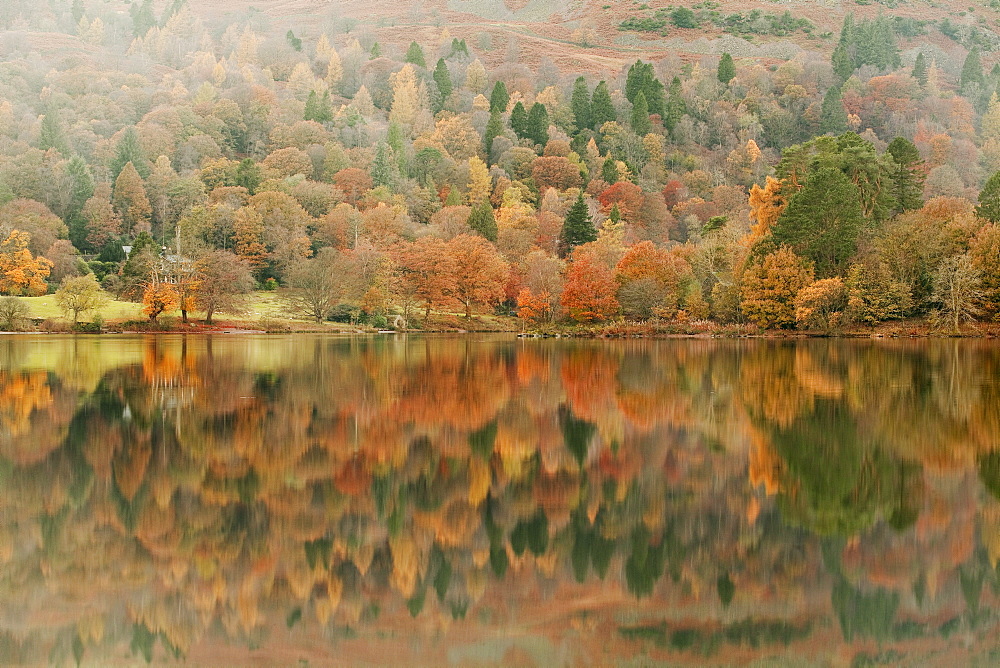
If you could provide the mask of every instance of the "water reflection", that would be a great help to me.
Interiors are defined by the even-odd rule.
[[[601,664],[625,659],[741,663],[762,657],[792,661],[992,663],[997,646],[1000,539],[1000,348],[985,342],[564,342],[469,338],[181,337],[9,337],[0,341],[0,663],[69,663],[143,660],[223,663],[359,662]]]

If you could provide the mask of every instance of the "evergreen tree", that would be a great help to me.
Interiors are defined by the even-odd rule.
[[[832,167],[823,167],[811,172],[802,189],[791,197],[787,206],[773,227],[771,236],[761,243],[762,249],[768,252],[786,244],[797,254],[814,262],[817,278],[823,278],[836,275],[846,268],[846,263],[856,251],[857,239],[864,220],[860,203],[861,195],[857,186],[841,171]]]
[[[136,37],[144,37],[148,31],[157,24],[153,9],[153,0],[143,0],[141,4],[133,3],[130,8],[130,14],[133,24],[133,35]]]
[[[333,113],[329,90],[324,90],[319,102],[319,106],[316,121],[322,123],[328,123],[333,121]]]
[[[71,182],[69,199],[66,216],[70,239],[76,248],[84,248],[88,231],[86,227],[86,220],[82,215],[82,211],[85,204],[93,195],[95,187],[94,181],[88,165],[80,156],[75,155],[68,161],[66,170]]]
[[[910,75],[916,80],[917,80],[921,87],[925,86],[927,82],[927,67],[925,58],[922,52],[919,52],[916,58]]]
[[[494,212],[492,206],[488,200],[483,200],[474,206],[468,219],[468,224],[470,228],[491,242],[496,242],[498,235],[498,229]]]
[[[923,163],[918,150],[913,143],[902,137],[896,137],[888,146],[887,151],[892,157],[897,166],[893,177],[893,194],[896,200],[895,210],[899,212],[917,209],[923,205],[922,196],[924,176],[921,168]]]
[[[979,50],[977,46],[973,46],[970,50],[964,62],[960,77],[960,88],[963,93],[968,92],[971,85],[976,84],[981,87],[985,82],[979,54]]]
[[[633,131],[641,137],[649,133],[652,128],[649,116],[649,110],[645,95],[641,90],[636,96],[634,101],[630,119]]]
[[[320,114],[319,105],[319,97],[315,90],[311,90],[306,102],[303,114],[303,120],[310,121],[317,121]]]
[[[372,46],[369,53],[369,60],[373,60],[381,57],[382,56],[380,43],[376,41]]]
[[[391,149],[386,142],[380,141],[376,146],[376,150],[371,167],[371,174],[373,185],[376,187],[380,186],[393,187],[395,180],[395,163],[393,158]]]
[[[575,80],[571,98],[571,109],[573,113],[576,126],[579,131],[591,127],[592,120],[590,95],[585,78],[581,76]]]
[[[433,77],[441,96],[442,100],[447,99],[452,92],[453,88],[453,84],[451,79],[450,72],[443,58],[439,58],[433,73]]]
[[[286,40],[291,47],[297,52],[301,52],[302,48],[302,40],[294,35],[293,30],[288,30],[286,34]]]
[[[407,50],[405,57],[405,62],[410,63],[423,68],[426,68],[426,62],[424,53],[421,47],[416,41],[412,41]]]
[[[841,82],[846,81],[851,75],[855,69],[853,61],[848,51],[847,47],[843,44],[838,44],[835,48],[832,55],[831,62],[834,72]]]
[[[510,126],[519,138],[525,138],[527,135],[528,121],[528,114],[522,102],[518,101],[513,108],[510,115]]]
[[[387,130],[386,141],[396,159],[397,166],[401,174],[408,174],[410,166],[406,153],[406,141],[405,134],[401,126],[397,123],[390,123]]]
[[[625,91],[626,98],[634,104],[636,97],[640,91],[645,95],[649,111],[662,116],[664,112],[664,88],[662,84],[655,76],[652,64],[645,64],[638,60],[629,69],[627,76]]]
[[[994,223],[1000,223],[1000,170],[989,178],[983,188],[978,197],[979,204],[976,208],[976,214],[981,217]]]
[[[493,142],[495,138],[502,135],[504,127],[500,112],[492,112],[484,133],[484,148],[487,158],[487,163],[492,164],[490,159]]]
[[[112,182],[116,179],[126,164],[131,162],[143,179],[148,178],[150,171],[150,166],[142,149],[134,126],[129,126],[124,132],[116,147],[115,155],[110,164]]]
[[[591,104],[591,117],[593,129],[600,130],[601,126],[605,123],[617,120],[617,115],[611,99],[609,90],[606,82],[602,80],[597,85],[593,93]]]
[[[681,83],[679,77],[675,76],[672,81],[668,92],[665,113],[663,117],[664,125],[668,131],[673,131],[679,121],[687,112],[686,105],[681,93]]]
[[[824,98],[821,110],[820,127],[820,132],[825,134],[830,133],[838,134],[847,130],[847,115],[842,103],[839,86],[834,86],[828,89]]]
[[[542,103],[535,102],[528,114],[526,136],[534,142],[543,146],[548,142],[548,133],[549,119],[547,109]]]
[[[262,171],[258,165],[250,158],[246,158],[239,163],[236,170],[234,182],[238,186],[245,187],[250,195],[256,194],[257,189],[263,179]]]
[[[609,155],[602,164],[601,178],[610,185],[613,185],[618,182],[619,176],[616,160]]]
[[[561,258],[569,255],[576,246],[596,240],[597,234],[590,216],[588,208],[581,190],[576,201],[568,211],[561,232],[559,249]]]
[[[39,148],[44,151],[50,149],[54,149],[64,155],[68,155],[69,151],[68,144],[59,117],[58,113],[54,107],[50,107],[42,119],[39,140]]]
[[[85,9],[83,4],[83,0],[73,0],[71,11],[74,23],[79,24],[85,13]]]
[[[722,84],[727,84],[735,77],[736,73],[735,64],[731,55],[727,52],[722,55],[717,70],[717,78]]]
[[[502,80],[498,80],[493,87],[490,98],[490,112],[499,111],[501,114],[506,112],[510,97],[505,84]]]

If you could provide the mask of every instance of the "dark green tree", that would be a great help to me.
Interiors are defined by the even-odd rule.
[[[908,140],[902,137],[896,137],[888,146],[887,151],[892,157],[896,165],[895,171],[893,175],[893,192],[896,202],[894,209],[898,212],[917,209],[923,205],[922,197],[924,177],[922,169],[923,162],[916,146]]]
[[[840,88],[839,86],[833,86],[827,90],[822,104],[820,122],[820,132],[825,134],[828,133],[838,134],[847,130],[847,114],[842,102]]]
[[[63,155],[69,155],[69,148],[57,110],[51,106],[46,112],[42,119],[38,145],[41,150],[45,151],[50,149],[54,149]]]
[[[510,115],[510,125],[512,129],[519,138],[524,138],[527,136],[528,120],[528,113],[522,102],[518,101],[514,106]]]
[[[309,121],[324,123],[332,121],[333,117],[332,108],[328,91],[324,91],[322,96],[318,95],[314,89],[309,94],[303,114],[303,119]]]
[[[976,208],[977,215],[985,219],[995,223],[1000,222],[1000,170],[989,178],[983,188],[978,197],[978,205]]]
[[[297,52],[301,52],[302,48],[302,40],[294,35],[293,30],[288,30],[286,34],[286,40],[289,45]]]
[[[93,196],[95,185],[89,166],[80,156],[74,155],[67,163],[66,171],[70,179],[70,195],[66,215],[66,220],[69,230],[70,239],[75,246],[80,249],[84,248],[87,234],[86,221],[81,214],[84,206],[88,199]]]
[[[790,198],[787,206],[775,224],[770,237],[762,241],[763,249],[769,251],[786,244],[799,256],[813,261],[818,279],[834,276],[845,270],[847,262],[856,251],[857,241],[864,219],[860,203],[861,195],[857,186],[841,171],[833,167],[822,167],[810,173],[804,187]]]
[[[581,190],[576,201],[568,211],[561,231],[559,247],[560,257],[566,257],[579,245],[597,240],[597,234],[590,216],[588,208]]]
[[[974,45],[970,50],[963,64],[960,79],[960,90],[964,93],[968,92],[973,83],[981,87],[985,83],[978,47]]]
[[[640,91],[634,99],[630,119],[633,131],[639,136],[643,136],[649,133],[652,128],[649,114],[649,110],[645,95]]]
[[[142,0],[141,4],[133,2],[129,10],[133,25],[133,35],[136,37],[143,37],[152,28],[157,25],[153,7],[153,0]]]
[[[543,146],[547,144],[549,136],[548,134],[549,118],[547,110],[543,104],[536,102],[532,107],[528,114],[526,133],[527,137],[534,142]]]
[[[496,242],[498,235],[498,229],[493,208],[488,200],[484,200],[473,207],[468,220],[468,224],[470,228],[491,242]]]
[[[853,60],[850,55],[847,48],[844,44],[838,44],[832,53],[831,62],[834,72],[841,82],[846,81],[851,75],[855,69]]]
[[[592,128],[599,131],[601,127],[605,123],[617,120],[617,115],[611,99],[609,90],[606,82],[602,80],[596,86],[592,96],[591,107],[591,114]]]
[[[450,72],[443,58],[439,58],[433,73],[433,77],[441,96],[442,100],[447,99],[452,92],[453,88]]]
[[[495,84],[491,92],[490,101],[490,112],[497,111],[501,113],[505,113],[509,104],[510,97],[506,85],[502,80],[498,80]]]
[[[426,62],[424,53],[421,47],[416,41],[412,41],[409,46],[405,55],[405,62],[413,64],[426,69]]]
[[[504,127],[502,117],[500,112],[492,112],[484,133],[484,149],[487,157],[487,161],[491,163],[491,155],[493,142],[495,138],[503,134]]]
[[[143,179],[148,178],[150,171],[150,165],[139,142],[139,138],[134,126],[126,128],[116,147],[115,155],[110,165],[112,183],[116,179],[126,164],[130,161]]]
[[[722,84],[727,84],[735,77],[736,73],[735,64],[731,55],[726,51],[721,58],[717,70],[717,78]]]
[[[246,158],[241,161],[237,167],[234,180],[236,185],[246,188],[250,195],[254,195],[263,179],[261,168],[250,158]]]
[[[376,144],[376,150],[370,170],[373,183],[375,187],[381,186],[392,187],[396,180],[396,165],[392,154],[392,150],[386,142],[381,141]]]
[[[648,107],[650,113],[664,115],[664,88],[662,83],[656,78],[652,64],[643,63],[638,59],[629,69],[626,80],[625,93],[627,99],[634,104],[635,98],[640,91],[645,95]]]
[[[927,67],[925,58],[922,52],[919,52],[916,57],[911,73],[912,77],[917,80],[921,87],[925,86],[927,82]]]
[[[687,112],[686,104],[682,96],[681,83],[680,78],[675,76],[672,81],[667,94],[665,114],[662,116],[664,125],[668,131],[673,131],[676,125]]]
[[[577,129],[580,130],[591,127],[592,122],[590,93],[588,89],[586,80],[582,75],[575,80],[571,97],[571,107]]]
[[[373,60],[378,58],[382,56],[380,43],[376,41],[373,43],[371,48],[369,52],[369,60]]]
[[[611,185],[617,183],[619,177],[618,173],[617,164],[613,157],[608,156],[603,163],[601,173],[601,179]]]

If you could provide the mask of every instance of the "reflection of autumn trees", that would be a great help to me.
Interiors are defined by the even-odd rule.
[[[0,376],[0,624],[26,618],[33,630],[16,641],[18,651],[101,652],[127,644],[136,655],[187,654],[219,629],[233,640],[259,645],[275,628],[356,629],[420,619],[439,630],[504,610],[530,615],[514,602],[595,590],[651,615],[668,605],[715,625],[724,610],[801,618],[836,617],[844,638],[893,642],[902,621],[959,615],[970,632],[992,627],[966,613],[975,583],[994,582],[1000,541],[998,385],[1000,356],[986,344],[679,342],[519,342],[437,338],[359,339],[301,338],[178,339],[122,340],[128,363],[99,366],[85,383],[73,362],[47,366],[29,342],[4,352],[8,364]],[[85,359],[106,342],[82,342],[84,349],[53,360]],[[786,597],[801,601],[789,611],[769,603]],[[55,618],[34,613],[41,605],[62,610]],[[869,608],[885,614],[873,623]]]

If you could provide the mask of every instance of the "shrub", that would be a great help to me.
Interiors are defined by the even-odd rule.
[[[9,332],[14,331],[21,331],[27,328],[30,311],[27,303],[17,297],[8,296],[0,298],[0,330]]]

